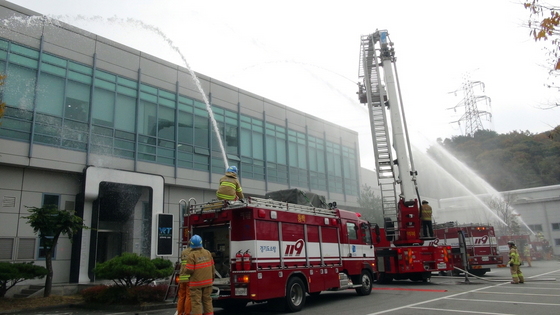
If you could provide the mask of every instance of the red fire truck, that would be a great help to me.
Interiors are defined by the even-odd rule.
[[[494,227],[490,225],[484,225],[468,224],[460,225],[454,222],[449,222],[441,224],[436,224],[434,228],[434,233],[436,238],[432,243],[434,244],[451,246],[453,266],[465,270],[474,275],[481,276],[488,272],[493,268],[506,267],[498,249],[498,243],[494,231]],[[467,258],[467,266],[464,265],[460,250],[459,231],[462,231],[465,238],[465,243]],[[452,273],[457,275],[461,272],[456,268]]]
[[[204,247],[213,253],[216,269],[214,302],[216,306],[232,309],[244,308],[248,302],[266,302],[293,312],[301,310],[305,304],[306,294],[315,295],[328,290],[355,289],[358,295],[370,295],[375,271],[375,262],[372,235],[373,230],[369,222],[361,219],[358,214],[336,208],[320,208],[260,198],[249,197],[243,202],[226,202],[222,201],[188,205],[188,211],[184,217],[183,243],[195,234],[202,236]]]
[[[417,173],[414,166],[408,134],[396,68],[396,61],[394,47],[386,30],[379,30],[374,33],[363,36],[361,42],[359,76],[362,81],[358,85],[358,96],[360,102],[367,105],[370,122],[379,188],[381,193],[382,209],[384,220],[376,251],[378,282],[385,283],[397,279],[406,279],[428,281],[433,272],[449,271],[454,269],[450,257],[451,247],[438,245],[424,245],[425,241],[430,241],[434,237],[429,235],[421,237],[420,233],[421,223],[419,212],[420,198],[416,181]]]

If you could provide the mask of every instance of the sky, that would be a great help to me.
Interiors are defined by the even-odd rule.
[[[526,25],[530,14],[517,0],[441,0],[425,1],[403,0],[374,0],[331,2],[313,0],[257,1],[206,0],[202,1],[180,0],[11,0],[11,2],[177,64],[188,67],[197,72],[359,132],[361,166],[373,170],[375,164],[367,111],[356,97],[361,36],[385,29],[394,43],[397,69],[411,144],[424,149],[440,138],[444,139],[464,134],[466,123],[455,123],[464,113],[464,106],[453,110],[463,99],[461,85],[465,76],[485,84],[474,86],[475,95],[488,97],[491,102],[478,102],[478,109],[492,113],[492,121],[482,120],[485,128],[501,133],[516,131],[542,132],[550,130],[560,124],[560,108],[544,109],[560,100],[560,92],[544,87],[548,81],[547,54],[542,43],[536,43],[530,36]],[[187,64],[162,36],[139,26],[134,20],[156,28],[179,49]]]

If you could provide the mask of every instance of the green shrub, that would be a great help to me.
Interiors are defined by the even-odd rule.
[[[115,257],[108,261],[98,264],[93,270],[97,278],[112,280],[116,286],[127,287],[127,288],[145,285],[150,283],[157,279],[162,279],[168,277],[173,273],[174,267],[171,261],[160,258],[150,259],[146,257],[140,256],[134,253],[125,253]]]
[[[84,301],[88,303],[111,304],[138,304],[146,302],[161,302],[164,300],[168,285],[146,285],[131,287],[130,288],[114,285],[109,286],[105,285],[99,285],[81,291],[80,293],[84,299]]]
[[[20,263],[0,262],[0,298],[5,296],[6,292],[18,283],[30,279],[39,278],[43,278],[47,275],[48,271],[47,269],[41,266],[37,266],[32,263],[34,262],[26,263]]]

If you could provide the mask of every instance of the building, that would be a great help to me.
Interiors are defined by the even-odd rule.
[[[0,57],[0,73],[6,75],[2,96],[7,108],[0,124],[0,260],[42,262],[42,247],[26,220],[27,208],[53,204],[64,210],[75,210],[93,230],[84,230],[72,243],[61,237],[54,255],[54,283],[83,283],[95,280],[91,271],[96,263],[105,261],[123,252],[133,252],[152,257],[157,255],[157,215],[163,213],[174,214],[174,226],[178,226],[181,200],[194,198],[199,202],[214,200],[218,180],[223,175],[226,164],[238,166],[244,192],[249,195],[263,196],[270,191],[295,188],[320,194],[344,207],[356,207],[360,181],[358,134],[351,130],[320,119],[198,73],[202,94],[189,70],[72,26],[43,17],[39,14],[5,1],[0,2]],[[178,255],[177,248],[173,248],[170,259]],[[178,241],[179,230],[175,229],[172,236]],[[219,129],[219,140],[214,129]]]

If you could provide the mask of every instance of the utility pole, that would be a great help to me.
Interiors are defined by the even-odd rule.
[[[474,91],[474,87],[480,86],[484,93],[485,86],[483,82],[479,81],[471,81],[469,72],[463,76],[463,82],[460,90],[463,92],[464,97],[458,104],[451,108],[456,112],[458,107],[465,107],[465,112],[458,120],[450,123],[457,123],[461,126],[462,121],[465,125],[464,135],[472,137],[476,131],[484,129],[482,122],[481,117],[486,117],[490,122],[492,116],[490,112],[477,109],[479,101],[484,101],[489,108],[491,100],[488,96],[483,95],[481,96],[475,95]],[[459,90],[456,90],[452,92],[456,95]]]

